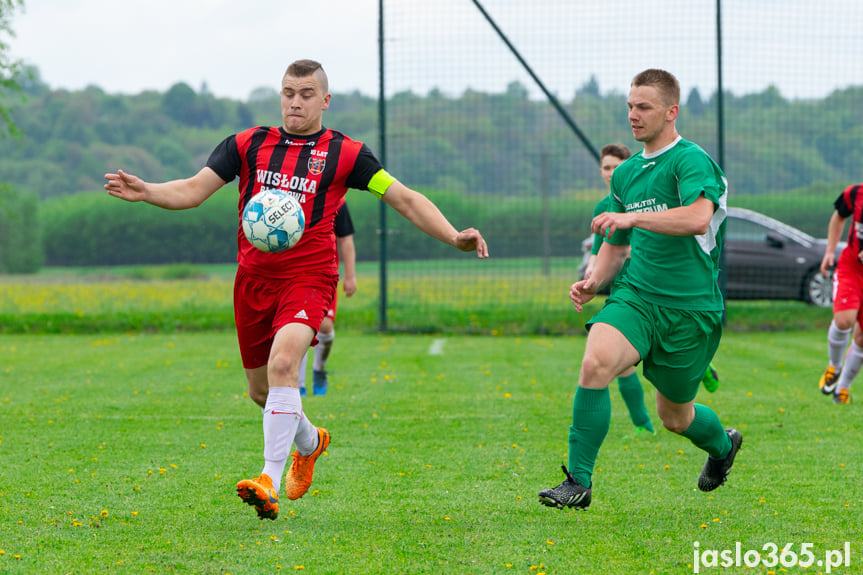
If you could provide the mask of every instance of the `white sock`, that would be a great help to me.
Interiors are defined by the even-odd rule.
[[[317,427],[312,424],[304,414],[303,414],[294,438],[294,442],[300,455],[309,455],[318,447],[319,435],[318,437]]]
[[[313,348],[315,357],[314,358],[313,369],[316,371],[324,371],[333,343],[335,336],[335,331],[328,333],[317,333],[318,344]]]
[[[267,474],[273,481],[273,485],[277,492],[280,487],[285,467],[302,415],[302,404],[298,388],[282,387],[270,387],[263,417],[264,447],[265,464],[262,473]]]
[[[863,366],[863,348],[859,347],[856,343],[852,342],[851,346],[846,357],[845,367],[842,371],[837,385],[837,389],[850,389],[851,385]]]
[[[829,365],[834,367],[837,371],[842,369],[844,361],[845,352],[849,342],[852,329],[841,330],[836,326],[835,321],[832,321],[828,330],[828,353]]]
[[[308,352],[307,351],[300,363],[299,370],[299,376],[298,378],[299,388],[305,388],[305,379],[307,366]]]

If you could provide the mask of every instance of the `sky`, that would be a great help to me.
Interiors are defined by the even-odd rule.
[[[286,65],[299,57],[322,61],[334,93],[358,91],[375,97],[378,93],[378,0],[242,0],[25,0],[25,7],[12,16],[11,57],[39,68],[42,80],[51,87],[77,90],[93,84],[110,93],[136,94],[146,90],[164,91],[181,81],[199,91],[204,83],[215,96],[245,100],[256,87],[277,88]],[[645,67],[663,67],[677,73],[685,94],[694,86],[707,95],[716,89],[715,0],[480,0],[551,92],[569,97],[591,77],[597,78],[601,91],[627,92],[630,77]],[[773,84],[788,98],[818,98],[850,85],[863,85],[863,32],[863,0],[723,0],[723,29],[726,40],[723,71],[725,89],[738,94],[758,92]],[[422,94],[435,87],[456,96],[467,88],[499,92],[516,79],[537,95],[538,88],[482,17],[472,0],[386,0],[387,94],[408,90]]]

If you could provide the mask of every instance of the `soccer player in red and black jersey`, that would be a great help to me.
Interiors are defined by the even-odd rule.
[[[105,175],[107,193],[130,202],[142,201],[167,209],[195,208],[227,183],[239,177],[239,214],[252,196],[271,187],[294,194],[303,205],[306,221],[303,237],[295,247],[275,254],[259,251],[246,241],[238,220],[238,268],[233,295],[239,344],[251,398],[262,407],[265,464],[259,477],[238,482],[237,494],[256,509],[259,518],[276,519],[278,512],[278,494],[292,443],[297,447],[285,483],[288,499],[298,499],[309,489],[316,459],[329,445],[330,433],[311,424],[303,413],[298,383],[298,367],[334,297],[338,278],[334,217],[349,188],[367,190],[387,203],[423,232],[464,252],[475,251],[479,259],[489,256],[486,243],[479,231],[471,227],[459,232],[430,200],[388,174],[367,146],[322,125],[322,117],[331,100],[326,73],[318,62],[300,59],[289,66],[281,82],[282,127],[256,127],[228,137],[216,147],[204,168],[190,178],[160,183],[147,182],[121,170]]]
[[[344,276],[342,282],[344,294],[351,298],[357,289],[357,283],[355,267],[356,261],[356,252],[353,237],[355,231],[347,203],[343,202],[336,215],[334,229],[336,238],[339,260],[344,269]],[[325,368],[335,340],[335,323],[338,297],[336,296],[321,323],[316,336],[318,342],[313,349],[313,391],[315,395],[325,395],[328,387],[328,373]],[[301,396],[306,396],[305,377],[309,352],[307,352],[300,365],[298,379]]]
[[[819,381],[819,387],[824,395],[833,395],[834,402],[841,404],[850,403],[850,386],[863,365],[863,280],[863,246],[860,241],[863,236],[863,183],[847,187],[834,203],[835,210],[828,225],[828,239],[820,269],[822,274],[827,275],[829,268],[836,264],[833,276],[833,320],[828,330],[828,366]],[[847,218],[851,218],[846,247],[842,250],[837,263],[835,253]],[[853,330],[853,340],[850,347],[846,350]]]

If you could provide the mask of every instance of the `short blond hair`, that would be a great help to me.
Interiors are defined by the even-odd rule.
[[[636,75],[633,79],[631,85],[632,87],[651,86],[657,89],[664,104],[667,106],[679,105],[680,101],[680,87],[678,81],[674,75],[664,70],[658,69],[647,69]]]

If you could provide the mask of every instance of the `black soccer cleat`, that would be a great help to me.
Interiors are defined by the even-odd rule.
[[[544,505],[561,509],[568,507],[579,509],[586,509],[589,505],[591,501],[591,488],[585,487],[575,480],[565,466],[561,465],[562,469],[567,478],[557,487],[545,489],[539,493],[539,501]]]
[[[743,438],[739,431],[733,428],[730,428],[725,430],[730,439],[732,446],[730,451],[725,458],[719,459],[709,456],[698,478],[698,487],[701,491],[708,492],[717,488],[723,484],[726,480],[729,472],[732,467],[736,455],[742,444]]]

